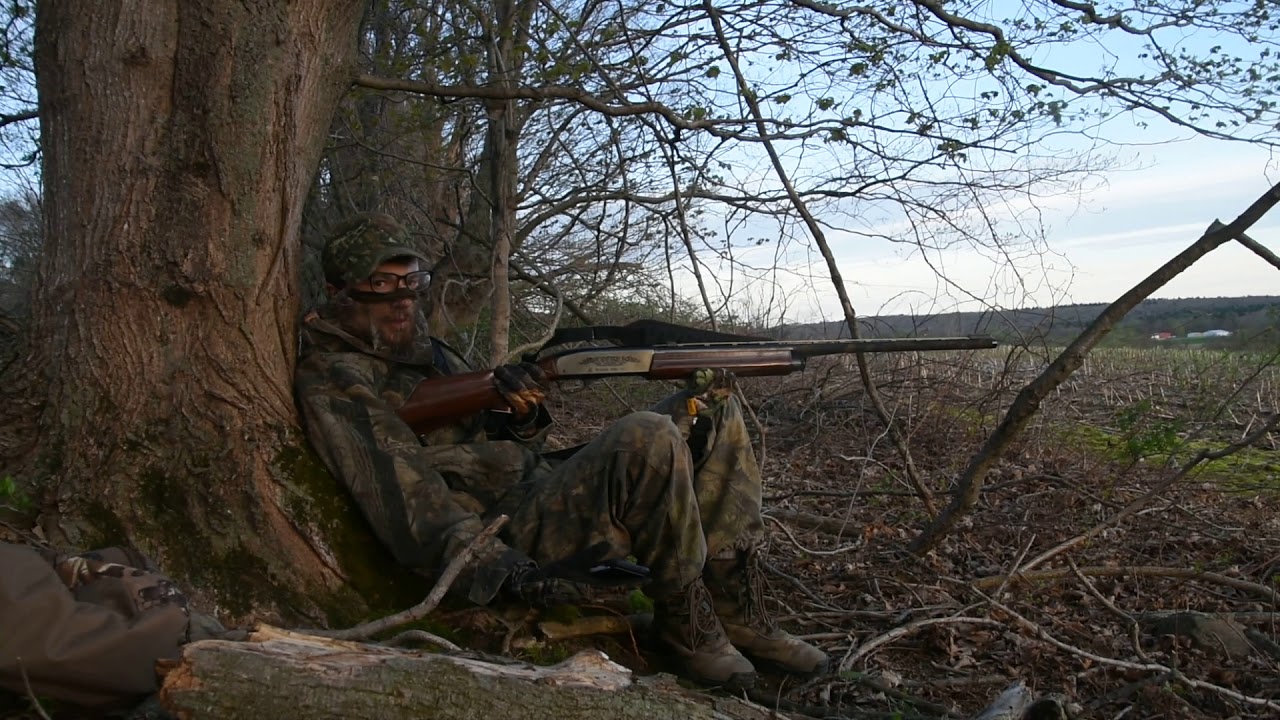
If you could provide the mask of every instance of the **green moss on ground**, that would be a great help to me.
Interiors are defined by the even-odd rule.
[[[1149,464],[1162,464],[1170,460],[1177,466],[1187,462],[1202,452],[1210,453],[1220,451],[1228,445],[1226,441],[1185,440],[1171,427],[1159,426],[1139,432],[1118,432],[1092,425],[1078,424],[1060,429],[1059,436],[1065,447],[1075,448],[1101,459],[1118,463],[1143,462]],[[1280,462],[1273,451],[1255,447],[1245,447],[1225,457],[1202,462],[1192,474],[1197,480],[1222,483],[1225,490],[1280,492]]]

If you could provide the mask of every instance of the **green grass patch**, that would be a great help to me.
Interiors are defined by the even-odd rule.
[[[1225,441],[1188,440],[1183,437],[1183,430],[1178,423],[1162,421],[1126,428],[1109,429],[1093,425],[1080,424],[1063,427],[1056,433],[1064,446],[1080,450],[1102,460],[1122,464],[1141,463],[1158,466],[1167,464],[1176,469],[1202,452],[1218,452],[1228,445]],[[1254,447],[1245,447],[1225,457],[1201,462],[1190,476],[1198,480],[1222,483],[1225,490],[1280,492],[1280,458],[1275,451]]]

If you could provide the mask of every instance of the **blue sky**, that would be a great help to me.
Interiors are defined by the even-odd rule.
[[[929,254],[930,263],[912,246],[828,232],[830,241],[856,310],[861,315],[908,313],[927,314],[992,307],[1009,308],[1112,301],[1197,239],[1213,219],[1230,222],[1280,179],[1280,159],[1265,147],[1201,139],[1117,149],[1118,167],[1098,174],[1081,192],[1036,200],[1036,216],[1044,231],[1044,243],[1011,259],[967,250]],[[1236,242],[1217,249],[1156,293],[1153,298],[1280,295],[1280,272]],[[777,276],[782,291],[770,294],[775,303],[784,302],[787,321],[804,322],[842,317],[822,260],[812,250],[791,248],[782,263],[793,272]],[[1280,254],[1280,211],[1280,207],[1250,230],[1251,237]],[[757,267],[767,263],[768,248],[748,252]],[[751,300],[758,308],[767,301]],[[940,270],[950,282],[939,279]]]
[[[1025,163],[1066,163],[1083,156],[1084,167],[1100,168],[1070,193],[1052,189],[1033,200],[1014,198],[1002,203],[986,199],[985,214],[1001,223],[1000,229],[1026,240],[1003,254],[987,248],[925,252],[908,243],[913,228],[891,209],[859,207],[842,214],[836,209],[813,208],[829,224],[826,233],[854,306],[860,315],[908,313],[929,314],[954,311],[1111,302],[1200,237],[1212,220],[1231,221],[1280,179],[1280,156],[1264,147],[1203,138],[1151,114],[1121,112],[1097,95],[1087,99],[1069,98],[1074,105],[1105,111],[1106,120],[1069,125],[1026,148]],[[764,313],[798,322],[840,318],[841,312],[823,259],[801,239],[784,247],[740,245],[734,255],[755,271],[736,270],[732,301],[749,316]],[[1217,249],[1156,293],[1154,297],[1280,295],[1280,271],[1235,242]],[[1083,73],[1135,75],[1154,71],[1142,57],[1144,40],[1117,33],[1099,33],[1076,42],[1027,49],[1038,61]],[[1168,29],[1166,49],[1222,45],[1248,59],[1275,44],[1275,37],[1251,47],[1221,32]],[[1280,254],[1280,207],[1249,231],[1252,238]],[[807,175],[822,175],[820,152],[786,155],[800,187]],[[763,177],[772,172],[760,158],[746,157],[733,168],[739,175]],[[1011,0],[994,0],[987,7],[993,18],[1019,14],[1024,6]],[[740,238],[779,236],[762,225],[730,233]],[[711,268],[724,287],[731,268],[722,263]],[[978,211],[960,210],[965,220],[978,220]],[[1266,132],[1265,128],[1246,128],[1241,135]],[[996,164],[1018,163],[1003,154]],[[692,294],[692,283],[680,282],[687,294]],[[955,88],[939,88],[943,97]],[[808,237],[801,227],[793,235]],[[754,272],[757,282],[745,281]]]

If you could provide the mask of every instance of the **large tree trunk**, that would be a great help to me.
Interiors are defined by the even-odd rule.
[[[295,359],[300,214],[336,103],[350,81],[362,1],[211,0],[86,3],[76,0],[44,0],[37,4],[36,53],[44,161],[46,244],[33,311],[34,333],[25,364],[8,378],[34,377],[26,402],[8,405],[36,420],[27,433],[10,430],[0,438],[0,460],[39,492],[42,526],[51,541],[78,547],[133,543],[232,619],[255,614],[322,618],[347,608],[359,614],[364,606],[343,589],[355,567],[381,556],[342,499],[340,487],[316,464],[299,436],[290,386]],[[375,584],[384,567],[363,576]]]

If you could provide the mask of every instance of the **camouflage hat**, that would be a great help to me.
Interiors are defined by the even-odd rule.
[[[413,246],[406,230],[394,219],[384,213],[361,213],[338,224],[327,241],[322,253],[322,263],[325,281],[343,287],[359,282],[374,272],[379,265],[394,258],[403,257],[415,258],[422,262],[424,270],[429,263],[425,255]]]

